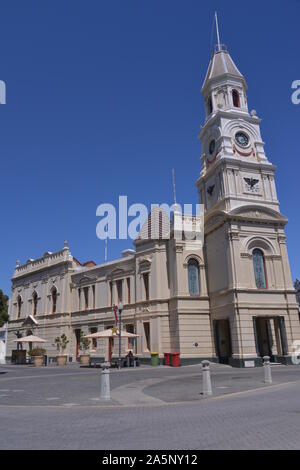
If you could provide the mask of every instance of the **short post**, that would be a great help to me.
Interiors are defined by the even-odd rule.
[[[264,369],[264,382],[267,383],[271,384],[272,382],[272,378],[270,362],[270,358],[269,356],[265,356],[263,357],[264,365],[263,363]]]
[[[109,366],[107,365],[103,365],[102,367],[102,371],[100,377],[100,399],[105,400],[110,400],[110,373]]]
[[[210,374],[210,362],[206,360],[202,361],[202,374],[203,378],[202,393],[203,396],[211,396],[212,394],[212,390]]]

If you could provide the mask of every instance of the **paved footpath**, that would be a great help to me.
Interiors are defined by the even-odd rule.
[[[300,368],[276,366],[272,367],[274,382],[273,386],[265,385],[262,380],[262,369],[239,370],[213,364],[212,373],[214,396],[208,399],[202,399],[199,390],[201,383],[201,374],[198,367],[185,367],[177,370],[169,368],[148,368],[130,371],[114,372],[111,375],[113,401],[106,403],[99,402],[99,371],[69,367],[65,369],[55,368],[44,369],[0,367],[0,449],[216,449],[300,449]]]

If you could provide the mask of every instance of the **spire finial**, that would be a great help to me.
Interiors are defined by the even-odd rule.
[[[175,206],[177,206],[176,195],[175,179],[175,171],[173,167],[172,172],[172,178],[173,188],[174,202]]]
[[[64,249],[69,249],[68,242],[66,239],[64,242]]]
[[[217,11],[215,11],[215,18],[216,28],[218,44],[217,43],[218,49],[219,52],[221,49],[221,44],[220,40],[219,27],[218,20]]]

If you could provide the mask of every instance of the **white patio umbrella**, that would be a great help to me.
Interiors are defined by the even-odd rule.
[[[19,338],[14,340],[14,342],[21,343],[44,343],[48,342],[46,340],[33,335],[30,335],[25,337]]]
[[[105,330],[101,331],[91,334],[84,336],[87,338],[92,339],[111,338],[118,338],[119,334],[119,332],[118,328],[112,328]],[[124,338],[136,338],[140,335],[138,335],[121,330],[121,337]]]
[[[85,336],[86,338],[93,339],[107,339],[114,338],[118,339],[119,337],[119,329],[116,327],[101,331],[91,334]],[[121,330],[121,335],[122,339],[125,338],[136,338],[139,336],[138,335]],[[109,353],[109,362],[111,359],[111,353]]]

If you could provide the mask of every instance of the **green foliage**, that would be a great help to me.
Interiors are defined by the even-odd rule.
[[[28,352],[29,356],[33,357],[36,356],[44,356],[46,352],[47,351],[43,348],[36,347],[38,348],[35,348]]]
[[[82,330],[80,333],[80,342],[79,349],[85,351],[87,351],[88,350],[91,343],[91,341],[87,338],[83,337],[85,336]]]
[[[66,336],[67,335],[63,334],[62,335],[55,338],[55,343],[57,350],[59,353],[64,352],[64,351],[66,348],[69,341]]]
[[[8,300],[9,300],[8,296],[4,295],[3,291],[0,288],[0,327],[1,327],[7,322],[9,317],[8,314]]]

